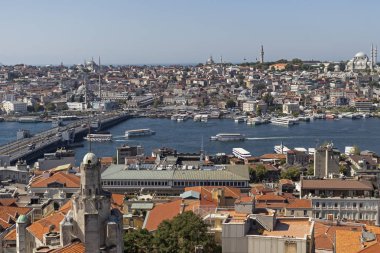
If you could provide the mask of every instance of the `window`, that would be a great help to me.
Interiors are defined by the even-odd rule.
[[[319,202],[316,202],[316,207],[319,207],[320,206]]]
[[[359,203],[359,207],[362,208],[363,207],[363,203]]]
[[[322,207],[326,207],[326,204],[324,203],[322,203]]]
[[[307,216],[307,210],[304,210],[304,216]]]
[[[291,210],[291,215],[294,215],[294,210]]]
[[[334,207],[337,208],[338,207],[338,203],[334,203]]]
[[[353,203],[353,207],[356,208],[356,203]]]

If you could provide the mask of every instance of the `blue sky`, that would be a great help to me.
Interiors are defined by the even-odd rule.
[[[347,60],[360,50],[369,54],[371,43],[380,45],[379,19],[380,1],[374,0],[320,0],[316,1],[308,0],[229,0],[194,0],[190,1],[174,0],[119,0],[100,1],[92,0],[63,0],[59,1],[43,0],[3,0],[1,4],[0,27],[0,62],[7,64],[23,63],[30,64],[68,64],[81,63],[85,59],[101,56],[104,63],[113,64],[202,63],[211,55],[218,60],[221,54],[225,60],[231,62],[254,61],[259,56],[260,44],[264,45],[266,60],[289,59],[293,58],[327,60]]]

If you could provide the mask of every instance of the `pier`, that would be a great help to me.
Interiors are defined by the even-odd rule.
[[[130,116],[124,113],[120,113],[116,114],[104,114],[79,120],[62,127],[53,128],[43,132],[41,132],[29,138],[25,138],[17,140],[2,146],[0,146],[0,161],[3,163],[14,164],[19,160],[24,160],[28,162],[34,161],[43,156],[44,153],[54,151],[59,147],[66,147],[76,142],[82,141],[83,137],[87,135],[90,131],[93,132],[103,131],[128,119]]]

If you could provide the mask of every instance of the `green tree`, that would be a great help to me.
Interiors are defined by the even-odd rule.
[[[45,109],[48,111],[54,111],[56,108],[55,104],[51,103],[47,103],[49,104],[46,104]]]
[[[361,152],[358,146],[356,145],[354,145],[353,148],[353,154],[356,155],[360,155],[360,151]]]
[[[349,171],[346,165],[341,164],[340,166],[339,164],[339,172],[344,175],[347,176]]]
[[[138,229],[140,230],[135,230],[127,232],[124,236],[124,252],[127,253],[134,253],[147,252],[152,251],[154,247],[153,242],[153,236],[148,230],[144,229]]]
[[[313,176],[314,174],[314,165],[312,164],[311,163],[308,167],[307,171],[307,175],[309,176]]]
[[[300,179],[300,175],[301,173],[299,169],[294,167],[292,167],[288,169],[281,172],[281,178],[284,179],[290,179],[294,181],[298,181]]]
[[[158,252],[163,252],[172,253],[179,252],[181,253],[194,252],[196,246],[201,245],[203,248],[203,252],[220,252],[220,248],[215,242],[213,236],[208,233],[208,227],[201,218],[192,212],[188,211],[178,215],[170,221],[166,220],[159,225],[154,238],[154,244]]]
[[[268,171],[265,167],[264,165],[260,164],[256,166],[256,176],[259,182],[260,180],[260,182],[265,179],[266,179],[267,175],[268,175]]]
[[[228,108],[232,108],[236,106],[236,104],[234,100],[232,99],[228,99],[226,102],[226,107]]]

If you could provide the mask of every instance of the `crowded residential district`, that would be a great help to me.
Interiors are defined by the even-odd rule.
[[[380,155],[363,145],[359,146],[348,139],[344,149],[338,149],[328,138],[312,148],[288,147],[279,142],[271,152],[260,154],[250,152],[247,137],[233,129],[209,137],[189,136],[197,140],[193,150],[178,150],[166,139],[155,142],[151,153],[146,151],[143,145],[128,143],[130,139],[148,139],[160,134],[151,127],[125,130],[125,141],[112,150],[113,156],[106,156],[94,146],[115,141],[111,130],[119,124],[141,118],[176,121],[176,128],[182,128],[185,120],[203,123],[227,120],[235,124],[246,124],[252,127],[287,127],[297,131],[297,125],[323,121],[378,121],[380,93],[379,68],[377,64],[377,46],[370,45],[368,54],[360,52],[345,61],[331,62],[292,60],[265,61],[264,45],[258,49],[258,61],[235,64],[210,56],[205,62],[194,65],[115,66],[101,64],[101,59],[86,60],[81,64],[68,66],[63,63],[57,66],[5,65],[0,66],[1,127],[12,124],[13,129],[7,132],[0,148],[0,253],[89,252],[201,252],[336,253],[365,253],[380,252]],[[207,141],[220,143],[220,153],[205,152],[203,143]],[[42,123],[51,122],[48,128],[34,132],[27,128]],[[87,144],[85,155],[75,158],[76,149]],[[222,148],[227,143],[233,143],[234,149],[226,151]],[[248,148],[241,148],[243,142],[248,143]]]

